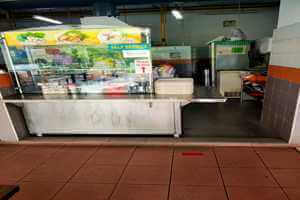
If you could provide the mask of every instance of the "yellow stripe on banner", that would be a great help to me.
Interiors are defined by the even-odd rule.
[[[37,31],[28,31],[12,32],[8,32],[4,33],[4,37],[8,46],[25,46],[29,45],[34,46],[36,45],[41,46],[68,44],[91,45],[97,45],[116,44],[120,43],[125,44],[130,44],[135,43],[137,44],[142,43],[142,33],[143,29],[135,28],[118,28],[114,29],[81,29],[59,30]]]

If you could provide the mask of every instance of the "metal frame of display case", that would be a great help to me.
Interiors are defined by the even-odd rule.
[[[4,59],[6,63],[9,67],[10,68],[12,68],[14,75],[15,79],[18,89],[21,95],[23,93],[18,77],[13,63],[12,60],[11,56],[10,56],[8,47],[5,40],[3,39],[1,39],[2,46],[1,50],[2,48],[2,53],[4,57]],[[1,38],[4,38],[4,34],[2,32],[1,34]]]

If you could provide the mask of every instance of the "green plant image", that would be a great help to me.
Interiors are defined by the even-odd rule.
[[[30,41],[32,42],[39,41],[43,40],[45,37],[45,33],[39,32],[25,32],[27,33],[22,33],[17,36],[17,40],[21,42],[25,42]]]
[[[123,58],[122,53],[123,52],[119,51],[110,50],[106,48],[92,47],[88,47],[87,50],[90,61],[94,67],[95,66],[100,65],[112,68],[120,67],[120,66],[124,67],[128,67],[126,64],[126,59]]]
[[[69,65],[70,68],[88,68],[90,67],[89,63],[89,59],[86,48],[85,46],[78,45],[76,46],[63,46],[61,49],[61,55],[66,55],[71,57],[72,59],[72,64]]]

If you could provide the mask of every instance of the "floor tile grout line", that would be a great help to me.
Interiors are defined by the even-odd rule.
[[[60,145],[55,152],[54,150],[53,154],[52,152],[50,156],[40,163],[36,165],[38,166],[33,167],[28,173],[21,178],[17,180],[19,181],[16,182],[23,182],[21,181],[27,182],[31,182],[33,181],[28,181],[24,180],[22,180],[34,171],[34,170],[41,166],[49,160],[49,158],[50,158],[59,151],[62,147]]]
[[[170,147],[172,148],[172,154],[171,165],[170,174],[170,178],[168,188],[167,200],[168,200],[170,199],[170,195],[172,184],[173,171],[174,157],[175,153],[175,149],[174,147]]]
[[[27,147],[23,147],[18,150],[12,153],[10,153],[12,154],[7,157],[3,159],[6,161],[12,158],[20,152],[22,152],[20,151],[24,149]],[[16,145],[19,146],[23,146],[21,145]]]
[[[224,190],[226,194],[227,199],[230,200],[229,196],[225,183],[221,169],[217,156],[215,150],[216,147],[213,147],[212,150],[216,160],[218,168],[218,170],[220,174],[223,185]]]
[[[258,156],[264,165],[267,170],[268,170],[272,177],[278,185],[281,190],[284,194],[288,200],[290,200],[289,196],[288,195],[284,189],[280,184],[278,181],[275,177],[273,173],[272,172],[272,171],[265,162],[263,158],[258,151],[254,148],[255,151]]]
[[[126,170],[129,165],[129,164],[135,153],[137,148],[137,146],[133,146],[134,149],[133,150],[130,156],[130,157],[126,163],[122,172],[117,182],[113,188],[112,192],[111,193],[108,197],[107,199],[109,199],[107,200],[111,199],[114,193],[117,189],[124,174]]]
[[[95,152],[92,153],[85,162],[83,162],[73,175],[65,182],[62,184],[61,188],[56,191],[50,199],[49,197],[49,200],[53,200],[57,195],[60,191],[61,192],[70,181],[78,172],[78,171],[82,169],[89,160],[97,153],[100,148],[101,150],[101,146],[96,146],[96,148]]]

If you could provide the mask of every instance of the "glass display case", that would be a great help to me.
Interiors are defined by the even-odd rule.
[[[152,93],[152,68],[150,48],[150,29],[133,27],[129,26],[125,27],[104,28],[95,26],[57,26],[52,27],[6,32],[2,33],[2,43],[3,51],[13,78],[20,93],[66,94],[69,93],[101,93],[105,94],[116,93]]]

